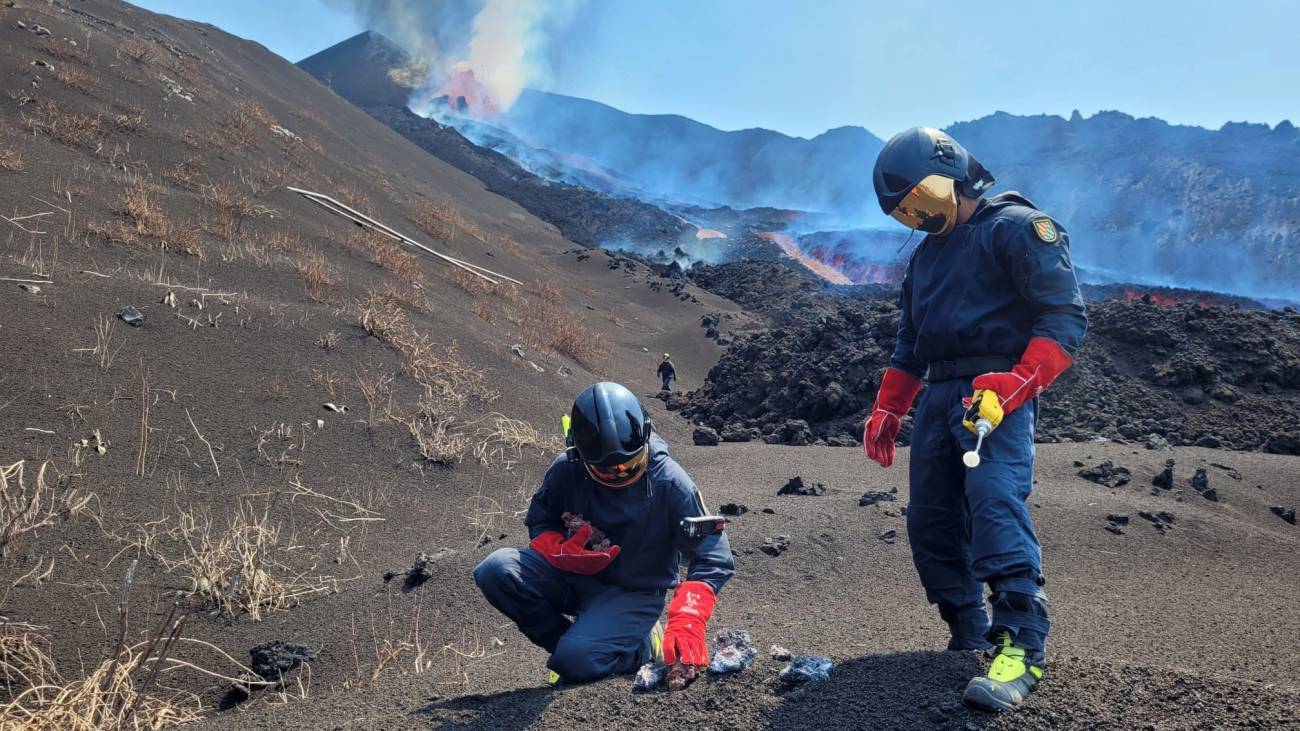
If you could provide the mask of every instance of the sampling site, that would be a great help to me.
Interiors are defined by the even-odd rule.
[[[1071,199],[1080,228],[1149,236],[1168,266],[1143,278],[1112,242],[1079,256],[1090,329],[1070,368],[1042,399],[1030,511],[1041,541],[1053,618],[1044,683],[1014,712],[993,715],[962,705],[962,687],[989,665],[984,652],[944,650],[949,635],[918,581],[907,541],[911,417],[903,419],[896,464],[886,470],[863,456],[862,431],[895,344],[905,232],[844,217],[871,197],[870,168],[882,141],[858,127],[807,140],[759,130],[725,133],[682,117],[631,116],[589,101],[525,89],[508,112],[464,78],[439,90],[421,84],[417,60],[371,30],[296,64],[211,24],[161,15],[117,0],[9,0],[0,5],[0,715],[0,730],[37,729],[1130,729],[1300,728],[1300,318],[1300,184],[1268,166],[1222,160],[1249,143],[1297,154],[1296,128],[1226,128],[1188,145],[1189,128],[1167,126],[1142,170],[1132,159],[1125,183],[1158,199],[1157,174],[1208,148],[1186,200],[1253,190],[1269,219],[1248,224],[1215,210],[1147,223],[1105,211],[1101,193]],[[587,683],[547,684],[547,656],[484,599],[472,572],[493,550],[530,544],[523,520],[544,473],[566,446],[561,420],[582,388],[600,380],[626,384],[726,530],[736,570],[708,624],[708,643],[736,666],[673,689],[635,690],[630,673]],[[1115,113],[1078,120],[993,116],[963,125],[968,146],[989,148],[989,167],[1025,174],[1006,136],[1051,134],[1063,140],[1057,169],[1090,175],[1083,142],[1156,124]],[[639,134],[644,161],[595,137]],[[655,369],[670,353],[677,379],[665,392]],[[1241,260],[1207,254],[1235,236]],[[711,153],[675,158],[673,140]],[[842,166],[856,165],[862,179],[837,185]]]

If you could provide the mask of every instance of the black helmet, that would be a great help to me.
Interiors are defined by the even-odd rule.
[[[652,427],[651,422],[641,403],[627,388],[617,383],[601,382],[587,387],[576,398],[570,415],[571,427],[570,437],[577,452],[593,479],[607,487],[624,488],[636,482],[645,472],[648,461],[648,444]]]
[[[944,132],[932,128],[915,127],[893,136],[879,153],[873,170],[873,184],[881,210],[910,228],[937,235],[946,235],[955,224],[958,193],[971,198],[978,197],[993,184],[994,178],[969,152]]]

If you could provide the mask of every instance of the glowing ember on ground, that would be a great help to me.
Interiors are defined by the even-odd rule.
[[[786,255],[798,261],[811,271],[817,274],[832,284],[849,284],[853,283],[847,276],[828,265],[809,256],[802,251],[797,242],[791,235],[779,232],[764,232],[757,235],[777,244]]]

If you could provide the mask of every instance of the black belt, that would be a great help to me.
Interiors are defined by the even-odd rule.
[[[926,376],[926,381],[935,382],[974,376],[992,372],[1008,372],[1020,359],[1010,356],[978,356],[933,362],[928,365]]]

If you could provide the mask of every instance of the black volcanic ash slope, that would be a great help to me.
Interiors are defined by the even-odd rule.
[[[1157,433],[1173,443],[1300,454],[1300,312],[1254,310],[1183,303],[1168,306],[1140,300],[1092,303],[1090,331],[1072,366],[1043,398],[1039,441],[1080,441],[1099,436],[1115,439],[1139,439]],[[696,282],[726,296],[741,297],[749,304],[789,305],[786,313],[773,316],[770,330],[738,339],[723,356],[700,389],[668,403],[692,419],[721,431],[725,440],[759,438],[780,443],[821,440],[836,445],[860,441],[861,426],[893,347],[898,313],[893,294],[882,288],[840,288],[861,296],[848,297],[798,285],[792,291],[774,264],[766,278],[755,274],[756,263],[708,268]],[[906,422],[901,438],[906,442],[911,426]],[[772,283],[775,291],[762,290],[763,281]]]

